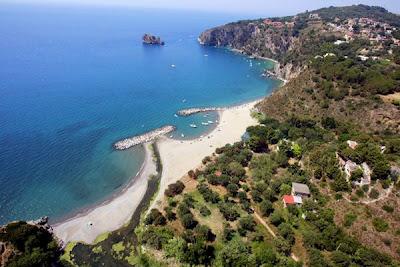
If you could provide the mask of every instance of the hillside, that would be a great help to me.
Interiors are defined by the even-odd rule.
[[[207,30],[198,37],[201,44],[238,50],[248,56],[275,59],[277,63],[274,70],[267,70],[268,74],[286,80],[285,84],[258,104],[253,116],[259,120],[259,125],[248,127],[242,141],[218,148],[178,181],[168,186],[161,201],[153,203],[154,208],[143,213],[140,219],[137,215],[121,229],[99,236],[93,244],[73,243],[67,244],[59,263],[68,266],[280,266],[352,266],[399,266],[400,258],[400,33],[400,17],[380,7],[358,6],[330,7],[287,17],[240,21]],[[0,254],[12,248],[26,259],[34,258],[38,250],[45,265],[57,261],[59,250],[50,234],[40,232],[47,239],[37,245],[30,226],[20,223],[0,229]],[[153,145],[157,163],[157,175],[150,180],[151,187],[137,212],[149,205],[151,197],[156,191],[163,169],[157,146]],[[11,258],[11,267],[18,258],[15,253]],[[11,227],[18,235],[5,231]]]

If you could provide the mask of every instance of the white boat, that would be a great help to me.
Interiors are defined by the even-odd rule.
[[[185,137],[185,136],[182,132],[181,137]]]
[[[174,68],[177,66],[173,64],[172,65],[171,63],[171,67]]]
[[[214,124],[212,123],[214,122],[209,120],[208,123],[210,124]]]
[[[174,117],[178,117],[178,115],[176,114],[174,114]]]
[[[203,122],[200,124],[207,126],[209,124],[207,122]]]
[[[193,128],[197,128],[197,125],[195,124],[190,124],[189,126]]]
[[[185,99],[183,99],[182,102],[184,103],[188,100]]]
[[[208,57],[208,54],[203,55],[206,57]]]

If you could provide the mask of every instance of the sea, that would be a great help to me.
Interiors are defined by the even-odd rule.
[[[114,151],[113,144],[117,141],[166,125],[177,126],[172,138],[195,138],[211,130],[215,123],[202,126],[201,122],[218,120],[217,113],[210,113],[206,119],[203,113],[184,118],[173,116],[178,110],[191,107],[224,107],[254,100],[269,94],[280,85],[279,81],[261,76],[263,69],[274,67],[272,62],[252,59],[233,53],[227,49],[201,46],[197,40],[199,34],[205,29],[240,19],[250,18],[248,15],[210,13],[180,10],[145,9],[114,7],[0,4],[0,225],[15,220],[30,220],[47,215],[54,223],[103,201],[124,188],[140,169],[144,158],[144,150],[140,145],[125,151]],[[165,46],[143,45],[141,38],[145,32],[160,36],[166,42]],[[191,128],[189,124],[197,124],[198,128]]]

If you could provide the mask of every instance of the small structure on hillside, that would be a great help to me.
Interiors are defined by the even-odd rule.
[[[356,141],[348,140],[346,141],[349,147],[354,150],[358,145],[358,143]]]
[[[293,196],[306,197],[310,197],[310,192],[309,187],[305,184],[293,182],[292,185],[292,194]]]
[[[285,209],[287,206],[294,205],[301,205],[302,203],[302,198],[299,196],[288,195],[284,195],[283,198],[283,202]]]

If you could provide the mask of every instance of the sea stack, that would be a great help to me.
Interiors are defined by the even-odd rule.
[[[160,37],[149,34],[144,34],[143,38],[141,39],[143,39],[143,43],[145,44],[156,45],[163,45],[165,44],[164,41],[162,41]]]

